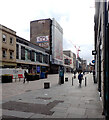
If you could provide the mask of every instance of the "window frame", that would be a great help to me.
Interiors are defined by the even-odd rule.
[[[2,49],[2,58],[6,58],[6,49]],[[5,55],[4,56],[3,51],[5,51]]]
[[[7,35],[6,37],[6,34],[3,34],[2,37],[2,42],[5,43],[6,43],[7,40],[6,39]],[[5,42],[4,40],[5,38]]]
[[[13,42],[13,37],[10,37],[10,44],[14,45],[13,44],[14,40]],[[12,39],[12,44],[11,42]]]
[[[14,52],[10,50],[9,53],[13,53],[12,54],[12,55],[10,54],[10,59],[13,59],[13,55]]]

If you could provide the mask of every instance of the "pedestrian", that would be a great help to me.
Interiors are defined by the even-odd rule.
[[[82,73],[81,75],[82,71],[80,71],[78,76],[79,84],[80,88],[81,87],[82,79],[83,79],[83,75]]]
[[[28,74],[25,69],[24,76],[24,82],[22,83],[25,83],[25,79],[27,82],[27,76]]]

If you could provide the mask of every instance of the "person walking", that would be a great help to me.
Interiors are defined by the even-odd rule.
[[[24,82],[22,83],[25,83],[25,79],[27,82],[27,76],[28,74],[25,69],[24,76]]]
[[[81,86],[81,85],[83,77],[82,71],[81,70],[78,76],[79,84],[80,88]]]

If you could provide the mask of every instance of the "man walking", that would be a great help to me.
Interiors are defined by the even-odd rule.
[[[28,74],[25,69],[24,76],[24,82],[22,83],[25,83],[25,79],[27,82],[27,76]]]
[[[81,74],[82,72],[81,70],[78,76],[79,84],[80,88],[81,86],[82,80],[83,78],[83,74]]]

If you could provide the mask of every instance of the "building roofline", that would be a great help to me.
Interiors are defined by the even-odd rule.
[[[5,26],[0,24],[1,27],[2,25],[2,29],[4,27],[5,28],[11,30],[9,31],[15,32],[16,35],[16,31],[13,30]]]
[[[43,20],[53,20],[50,18],[46,18],[48,19],[41,19],[30,21],[30,23],[35,22],[37,22]]]

